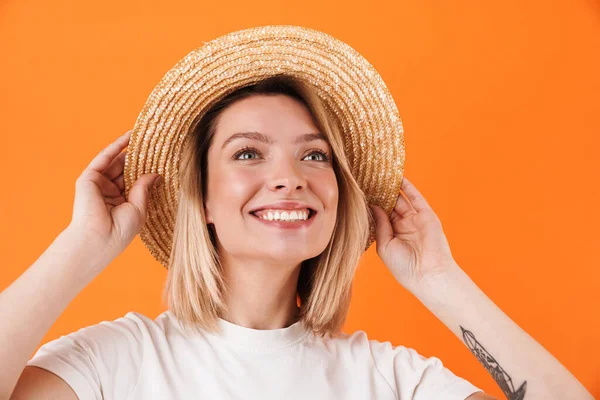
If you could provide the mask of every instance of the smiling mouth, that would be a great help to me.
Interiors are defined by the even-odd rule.
[[[250,212],[250,214],[259,219],[270,222],[293,223],[299,223],[304,222],[310,220],[315,216],[317,212],[312,209],[308,208],[301,210],[278,210],[274,211],[270,210],[268,212],[264,210],[254,211],[256,212]]]

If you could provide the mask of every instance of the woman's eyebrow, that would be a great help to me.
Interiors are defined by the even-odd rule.
[[[226,147],[230,143],[236,140],[241,139],[247,139],[259,141],[268,144],[272,144],[276,142],[268,136],[260,132],[240,132],[232,135],[222,144],[222,149]],[[321,140],[327,142],[327,139],[325,135],[321,133],[308,133],[297,136],[295,143],[310,142],[308,141]]]
[[[322,140],[326,142],[327,142],[327,139],[325,135],[321,133],[306,133],[308,134],[299,135],[295,141],[295,143],[307,142],[317,140]]]

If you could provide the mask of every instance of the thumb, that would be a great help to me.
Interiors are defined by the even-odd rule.
[[[376,225],[375,230],[375,237],[377,248],[382,249],[393,237],[393,231],[391,223],[389,218],[385,212],[381,207],[374,205],[370,205],[373,212]]]
[[[155,187],[159,184],[162,179],[161,175],[155,174],[147,174],[143,175],[136,180],[132,186],[127,200],[138,208],[144,221],[147,213],[148,195],[149,190],[153,187]]]

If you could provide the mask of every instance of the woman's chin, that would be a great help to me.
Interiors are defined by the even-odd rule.
[[[288,248],[284,247],[276,249],[271,248],[269,251],[263,253],[263,258],[271,262],[284,265],[296,265],[301,263],[306,260],[316,256],[321,253],[316,251],[303,250],[299,249],[298,250],[298,246]]]

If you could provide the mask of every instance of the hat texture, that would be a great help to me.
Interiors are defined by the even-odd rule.
[[[134,182],[143,174],[158,173],[163,177],[163,184],[150,192],[147,220],[140,233],[141,239],[156,260],[168,269],[179,196],[179,172],[182,148],[190,143],[187,139],[198,120],[214,103],[235,90],[275,75],[287,75],[299,78],[314,88],[328,112],[337,124],[343,137],[345,151],[353,175],[365,194],[368,203],[378,205],[390,215],[393,209],[402,184],[405,157],[403,127],[395,102],[378,72],[365,58],[347,44],[325,33],[305,27],[285,25],[272,25],[236,31],[217,38],[190,52],[167,72],[149,96],[133,127],[124,168],[125,195],[126,199]],[[372,221],[366,250],[374,240],[374,226]]]

